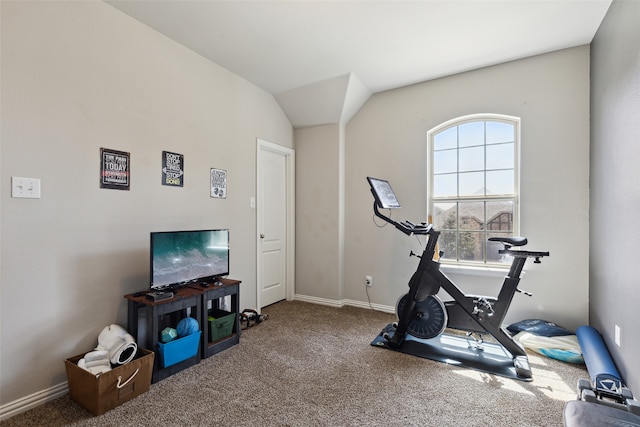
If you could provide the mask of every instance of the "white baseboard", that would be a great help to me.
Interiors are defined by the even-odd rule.
[[[334,300],[298,294],[294,296],[294,300],[312,303],[334,307],[350,306],[368,309],[390,313],[395,313],[395,307],[376,304],[370,304],[366,302],[346,299],[340,300]]]
[[[62,396],[68,392],[68,383],[64,382],[45,390],[40,391],[1,406],[0,407],[0,421],[3,421],[11,417],[48,402]],[[297,294],[293,298],[298,301],[306,302],[334,307],[350,306],[380,311],[390,313],[395,313],[395,307],[376,304],[370,304],[366,302],[346,299],[342,300],[335,300]]]
[[[44,390],[32,394],[0,406],[0,421],[3,421],[11,417],[48,402],[62,396],[68,392],[68,383],[64,382]]]

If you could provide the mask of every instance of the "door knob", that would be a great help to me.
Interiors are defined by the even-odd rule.
[[[264,239],[265,237],[265,235],[261,233],[260,236],[261,239]]]

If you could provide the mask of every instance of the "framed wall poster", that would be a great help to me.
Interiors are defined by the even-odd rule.
[[[227,194],[227,174],[226,170],[212,168],[210,174],[210,184],[211,190],[210,197],[215,198],[226,198]]]
[[[130,190],[130,153],[111,149],[100,148],[100,188],[126,190]]]
[[[183,187],[184,183],[184,155],[166,151],[162,151],[162,185],[165,185],[179,187]]]

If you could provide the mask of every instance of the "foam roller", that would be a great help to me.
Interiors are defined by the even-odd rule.
[[[596,391],[610,395],[621,395],[623,384],[619,373],[600,334],[594,327],[584,325],[577,328],[576,333],[587,369],[591,378],[592,385]]]

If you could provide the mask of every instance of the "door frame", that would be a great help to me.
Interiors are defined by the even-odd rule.
[[[261,252],[261,240],[260,235],[262,231],[259,229],[261,225],[260,214],[263,206],[260,193],[261,185],[262,163],[262,151],[269,151],[285,156],[285,182],[286,202],[285,249],[286,253],[285,262],[285,296],[286,300],[293,300],[295,292],[295,182],[295,152],[293,149],[276,144],[257,137],[256,170],[256,291],[256,310],[261,311],[261,298],[263,282],[260,272],[262,267]]]

